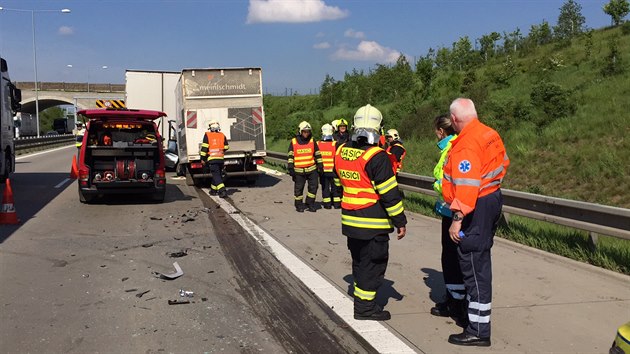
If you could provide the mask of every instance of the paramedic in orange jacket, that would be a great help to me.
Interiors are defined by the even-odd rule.
[[[502,140],[497,132],[479,121],[474,104],[470,99],[458,98],[449,106],[452,123],[459,136],[452,141],[452,146],[444,166],[442,185],[442,191],[445,202],[449,204],[453,215],[449,233],[451,239],[458,244],[458,254],[468,300],[468,317],[469,323],[462,333],[450,335],[448,339],[451,344],[473,346],[491,346],[490,321],[492,294],[491,248],[493,244],[493,239],[501,213],[503,201],[500,186],[509,165],[509,160]]]

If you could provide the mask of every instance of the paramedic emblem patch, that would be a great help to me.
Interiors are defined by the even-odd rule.
[[[458,168],[460,172],[465,173],[469,172],[471,168],[471,163],[467,160],[462,160],[459,164]]]

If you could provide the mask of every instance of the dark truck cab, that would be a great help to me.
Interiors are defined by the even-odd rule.
[[[154,120],[167,115],[161,111],[125,109],[111,109],[92,109],[79,111],[77,114],[84,116],[87,123],[79,155],[78,165],[79,198],[82,203],[88,203],[97,196],[107,194],[150,194],[154,201],[160,202],[164,200],[166,182],[164,156],[162,140]]]

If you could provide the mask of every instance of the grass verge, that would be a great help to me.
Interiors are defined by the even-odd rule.
[[[598,236],[597,245],[594,250],[590,245],[588,232],[546,222],[510,215],[508,224],[499,228],[497,236],[531,247],[624,274],[630,275],[630,241],[602,235]],[[434,197],[405,191],[404,205],[407,210],[427,216],[438,218],[433,211]]]

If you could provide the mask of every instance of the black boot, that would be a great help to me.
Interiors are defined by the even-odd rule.
[[[453,334],[448,337],[448,342],[452,344],[466,346],[478,346],[487,347],[491,346],[491,342],[490,338],[483,338],[475,336],[465,332],[458,334]]]
[[[381,310],[368,315],[361,315],[355,314],[354,317],[357,320],[367,320],[382,321],[386,321],[390,319],[391,319],[391,315],[389,311],[383,310]]]

